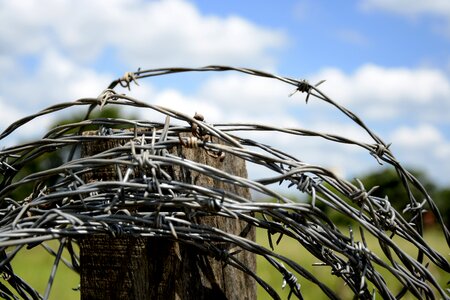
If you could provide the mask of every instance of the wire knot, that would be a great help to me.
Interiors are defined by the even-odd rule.
[[[306,174],[301,174],[301,175],[297,184],[297,189],[302,192],[305,193],[305,192],[310,193],[312,190],[315,183],[310,177],[305,175]]]
[[[202,127],[198,126],[198,124],[194,122],[191,122],[191,126],[192,134],[197,137],[201,139],[203,139],[204,135],[205,137],[207,133]],[[198,121],[203,122],[204,122],[204,117],[203,115],[196,112],[193,118]]]
[[[189,148],[196,148],[201,145],[208,142],[212,143],[213,142],[211,137],[206,130],[195,122],[190,122],[191,126],[191,130],[193,137],[188,138],[187,143],[183,141],[180,136],[180,141],[183,146],[187,146]],[[212,157],[218,159],[222,163],[225,158],[225,154],[223,151],[215,149],[206,149],[207,154]],[[200,122],[204,122],[204,116],[196,112],[193,118],[194,119]]]
[[[299,92],[303,93],[307,93],[307,94],[305,101],[307,105],[309,98],[311,94],[311,89],[318,86],[324,82],[326,81],[324,80],[322,80],[313,86],[306,80],[299,80],[301,81],[297,81],[297,88],[294,92],[289,95],[289,97],[293,96],[295,93]]]
[[[299,284],[296,276],[290,272],[286,270],[286,274],[284,274],[283,278],[282,289],[284,289],[288,283],[291,290],[288,296],[288,299],[290,299],[293,293],[298,296],[301,296],[298,298],[302,299],[301,295],[302,295],[300,290],[301,288],[300,282]]]
[[[389,150],[390,145],[391,147],[391,143],[390,143],[386,145],[379,143],[375,145],[374,144],[374,149],[375,150],[371,151],[371,155],[374,156],[377,161],[381,166],[382,164],[383,163],[379,160],[386,154]]]
[[[108,225],[109,232],[112,236],[112,237],[116,238],[120,237],[125,236],[125,231],[123,227],[120,224],[114,223],[110,224]]]
[[[213,198],[209,198],[208,200],[207,198],[203,205],[208,211],[215,212],[219,212],[222,208],[223,202],[223,198],[220,202]]]
[[[157,182],[153,180],[149,179],[151,180],[147,180],[146,185],[144,197],[148,196],[148,194],[151,194],[157,192],[158,188],[157,187]]]
[[[422,201],[424,202],[419,203],[417,202],[413,204],[411,203],[407,204],[405,208],[402,212],[405,213],[410,212],[408,211],[414,212],[421,211],[426,203],[426,200]]]
[[[297,90],[298,91],[303,93],[305,92],[309,93],[311,89],[311,86],[307,80],[302,80],[298,83]]]
[[[127,90],[130,90],[130,86],[131,82],[134,82],[138,87],[139,85],[137,81],[136,75],[132,72],[126,72],[123,77],[119,79],[119,83],[122,87],[126,88],[125,87],[129,89]]]
[[[100,109],[101,109],[106,105],[108,101],[117,99],[117,93],[112,89],[105,89],[97,98],[97,99],[100,103]]]
[[[395,231],[396,227],[395,217],[396,219],[396,217],[394,208],[392,207],[390,202],[387,195],[384,199],[375,197],[375,199],[378,199],[379,204],[379,208],[376,212],[381,222],[381,225],[384,230],[388,230]]]
[[[160,229],[161,229],[164,224],[166,221],[165,216],[159,213],[156,215],[155,222],[155,228]]]
[[[194,136],[187,137],[187,139],[185,140],[180,136],[179,135],[179,140],[182,146],[189,148],[197,148],[201,145],[203,141],[200,139]]]
[[[106,127],[102,125],[98,130],[98,135],[101,136],[112,136],[114,134],[114,130],[110,127]]]
[[[356,189],[356,191],[350,195],[351,198],[354,203],[361,207],[364,203],[364,202],[368,201],[369,197],[378,187],[379,186],[375,186],[368,191],[367,192],[362,182],[358,179],[356,179],[357,182],[359,186],[359,189]]]

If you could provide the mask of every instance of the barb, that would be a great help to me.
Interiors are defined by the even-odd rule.
[[[0,285],[0,296],[7,298],[17,293],[25,299],[43,297],[15,273],[10,264],[17,253],[52,239],[60,240],[59,252],[49,251],[55,261],[44,298],[48,297],[59,260],[79,271],[79,259],[74,246],[78,237],[105,232],[113,236],[144,236],[161,237],[196,246],[207,254],[249,274],[275,299],[279,298],[275,291],[238,259],[236,253],[243,251],[259,254],[280,273],[291,290],[290,296],[301,298],[300,282],[311,281],[329,298],[338,299],[337,295],[300,262],[276,253],[271,235],[279,234],[277,243],[283,237],[297,240],[299,247],[309,252],[321,262],[315,265],[327,266],[331,274],[342,279],[359,298],[370,299],[377,293],[387,299],[394,299],[397,291],[392,291],[380,272],[388,272],[407,290],[417,297],[433,299],[437,296],[447,299],[449,295],[428,270],[424,257],[437,268],[450,272],[449,261],[424,241],[421,230],[423,205],[427,204],[438,221],[449,245],[450,235],[434,202],[423,187],[396,159],[387,145],[354,114],[325,95],[317,88],[324,80],[312,86],[307,82],[252,69],[223,66],[208,66],[201,68],[163,68],[131,72],[116,80],[96,98],[84,98],[73,102],[57,104],[13,123],[0,136],[0,140],[36,118],[80,106],[86,107],[88,111],[86,120],[53,128],[43,134],[43,139],[4,148],[0,152],[0,269],[7,283]],[[365,143],[335,135],[298,128],[282,128],[268,124],[206,124],[204,116],[197,114],[193,117],[173,109],[154,105],[115,92],[114,87],[118,84],[129,89],[131,83],[143,78],[185,72],[216,72],[233,71],[280,81],[295,87],[295,92],[306,93],[306,103],[311,96],[331,104],[369,133],[374,141]],[[397,171],[412,202],[402,211],[395,210],[388,198],[380,198],[373,195],[374,187],[366,187],[357,179],[357,186],[322,167],[306,163],[279,148],[240,136],[241,131],[257,131],[261,134],[277,132],[291,135],[294,141],[305,136],[313,136],[334,143],[350,144],[363,150]],[[265,178],[247,178],[236,176],[178,155],[176,148],[197,148],[213,158],[221,160],[226,156],[244,159],[248,165],[257,165],[266,169],[270,175]],[[214,227],[196,224],[194,214],[238,219],[267,232],[270,250],[247,238],[246,234],[234,235]],[[106,105],[127,106],[137,109],[152,109],[166,118],[164,122],[116,119],[89,119],[92,109]],[[276,202],[255,202],[234,192],[207,186],[197,186],[188,180],[174,179],[167,166],[177,167],[185,174],[195,172],[216,181],[262,194]],[[73,158],[22,177],[20,173],[28,164],[51,153],[62,153],[66,157]],[[86,143],[106,141],[113,139],[123,141],[119,146],[81,157],[76,150]],[[362,240],[358,241],[351,229],[349,235],[341,231],[324,209],[331,210],[342,219],[359,226]],[[309,196],[310,202],[295,202],[280,193],[270,185],[286,180],[293,193]],[[88,174],[110,166],[117,179],[93,182],[82,179]],[[376,256],[365,242],[364,235],[371,235],[378,240],[386,259]],[[395,233],[417,250],[417,258],[410,257],[392,238]],[[97,134],[86,134],[86,124],[97,127]],[[63,248],[68,248],[72,263],[61,257]],[[29,195],[17,196],[30,185],[34,186]],[[422,192],[419,200],[410,191],[414,188]],[[233,245],[228,249],[219,248],[220,242]],[[117,129],[127,123],[131,130]]]

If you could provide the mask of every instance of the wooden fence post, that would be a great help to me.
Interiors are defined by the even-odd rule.
[[[81,300],[102,299],[194,299],[256,299],[256,283],[251,277],[219,260],[203,255],[196,247],[160,238],[126,237],[115,237],[105,234],[86,237],[79,240],[81,271]],[[245,161],[228,153],[223,160],[212,157],[203,149],[192,149],[179,146],[171,151],[188,159],[215,167],[228,173],[246,177]],[[214,180],[209,177],[190,172],[190,178],[181,178],[187,175],[174,166],[173,175],[176,180],[191,180],[197,185],[219,188],[237,193],[242,196],[250,198],[248,189]],[[246,223],[233,219],[221,217],[204,217],[198,220],[203,224],[208,224],[234,234],[239,234],[245,231]],[[85,157],[119,145],[120,141],[112,139],[84,143],[82,152]],[[256,271],[256,258],[254,254],[243,251],[236,256],[252,270]],[[110,167],[99,173],[91,174],[88,180],[115,179],[114,167]],[[255,239],[255,232],[253,227],[247,234],[246,238]]]

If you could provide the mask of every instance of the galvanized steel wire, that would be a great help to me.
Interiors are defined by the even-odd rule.
[[[4,148],[0,152],[1,181],[0,186],[0,270],[7,284],[0,283],[0,296],[6,299],[35,299],[48,298],[57,266],[60,262],[79,272],[79,255],[74,246],[78,238],[99,233],[107,233],[113,236],[163,237],[196,246],[205,253],[249,274],[276,300],[280,297],[272,287],[235,257],[235,253],[219,247],[218,242],[232,243],[237,248],[261,256],[280,272],[291,291],[290,296],[302,297],[301,281],[308,280],[316,284],[329,298],[338,299],[339,295],[315,276],[300,262],[277,253],[271,237],[276,234],[294,239],[318,260],[317,267],[328,266],[331,274],[343,279],[358,298],[367,299],[380,295],[385,299],[401,298],[407,291],[419,299],[449,298],[449,293],[428,269],[428,263],[450,273],[449,261],[423,239],[423,209],[426,205],[438,222],[449,246],[450,235],[433,200],[419,181],[401,165],[389,148],[359,117],[324,94],[315,84],[251,69],[222,66],[208,66],[201,68],[166,68],[129,72],[114,82],[97,97],[57,104],[13,123],[0,134],[0,141],[37,118],[78,107],[86,107],[88,113],[83,121],[57,126],[44,133],[41,139]],[[144,78],[186,72],[217,72],[232,71],[280,81],[293,86],[293,90],[306,94],[306,100],[324,101],[335,107],[369,134],[373,143],[367,143],[335,135],[299,128],[283,128],[268,124],[231,123],[209,124],[199,115],[189,116],[172,108],[159,106],[118,93],[113,89],[118,85],[129,88],[132,83]],[[241,132],[287,133],[299,139],[310,135],[336,143],[350,144],[363,149],[380,163],[396,170],[411,201],[403,211],[396,211],[389,199],[372,196],[375,187],[366,187],[358,180],[356,184],[339,177],[328,169],[307,163],[282,150],[241,135]],[[45,294],[41,295],[15,273],[10,264],[17,253],[36,246],[42,246],[56,258]],[[169,150],[175,147],[196,147],[217,159],[229,154],[244,159],[248,165],[257,164],[271,172],[270,177],[254,179],[231,175],[210,166],[184,159]],[[266,231],[270,246],[266,248],[244,237],[231,234],[217,228],[198,224],[190,216],[195,215],[235,218]],[[173,166],[247,189],[277,201],[254,201],[231,192],[174,179],[166,170],[168,166]],[[131,107],[156,111],[165,116],[165,121],[90,118],[91,112],[104,106]],[[35,159],[62,150],[68,158],[57,166],[41,170],[19,179],[18,172]],[[79,149],[84,142],[118,139],[125,141],[123,145],[80,158]],[[324,206],[357,225],[361,238],[356,238],[352,228],[344,233],[323,210]],[[83,175],[107,167],[115,168],[117,180],[84,182]],[[287,181],[291,190],[301,195],[308,195],[308,201],[295,201],[279,192],[272,184]],[[391,273],[404,287],[396,295],[379,271]],[[368,233],[379,241],[384,257],[379,257],[368,247],[365,238]],[[22,199],[12,198],[13,193],[28,184],[34,187],[30,195]],[[393,236],[399,237],[416,250],[416,256],[409,255],[394,241]],[[59,240],[58,251],[52,250],[45,241]],[[90,125],[95,125],[96,134],[84,135]],[[421,191],[421,199],[413,195],[412,189]],[[70,261],[61,256],[65,249],[70,255]],[[132,130],[116,129],[117,125],[125,125]]]

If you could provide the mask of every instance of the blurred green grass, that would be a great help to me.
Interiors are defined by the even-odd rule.
[[[22,249],[12,261],[11,265],[12,265],[14,272],[36,289],[41,295],[44,295],[52,269],[55,257],[51,255],[41,246],[38,246],[31,249]],[[78,288],[79,282],[79,275],[70,269],[60,260],[50,294],[49,299],[65,299],[69,300],[76,299],[80,299],[80,292],[72,290]],[[51,241],[47,243],[56,253],[60,244],[56,241]],[[70,261],[70,257],[66,249],[64,250],[63,257]],[[0,282],[5,283],[3,277]]]
[[[342,280],[330,274],[330,268],[326,266],[313,267],[312,263],[319,262],[301,246],[298,242],[284,236],[279,244],[275,245],[278,235],[274,235],[272,239],[277,253],[287,256],[302,265],[344,299],[350,299],[354,296],[349,288],[345,286]],[[29,250],[21,250],[12,263],[15,272],[34,287],[42,294],[44,294],[53,264],[54,258],[40,246]],[[61,262],[58,267],[56,277],[50,295],[50,299],[64,299],[71,300],[80,298],[80,292],[72,290],[79,286],[79,276]],[[289,288],[281,289],[283,278],[264,258],[257,257],[257,273],[276,290],[282,299],[286,299],[289,293]],[[450,252],[442,234],[436,228],[425,231],[425,238],[428,243],[448,259]],[[305,279],[297,275],[304,298],[318,300],[327,298],[319,288]],[[438,269],[431,264],[429,270],[436,276],[441,286],[445,286],[450,277],[448,273]],[[384,258],[376,239],[367,233],[365,237],[369,247],[380,257]],[[396,279],[385,272],[381,272],[392,290],[396,291],[400,290],[400,285]],[[257,229],[257,242],[265,247],[269,248],[267,234],[264,230]],[[394,239],[399,246],[410,254],[415,255],[414,248],[398,237]],[[271,299],[271,297],[258,285],[258,300]],[[56,251],[58,246],[57,242],[53,241],[48,244]],[[355,240],[359,239],[356,228],[354,228]],[[349,232],[347,228],[341,228],[343,233]],[[410,294],[404,299],[414,299]],[[64,257],[68,259],[68,253],[64,253]],[[0,281],[5,284],[3,277]]]
[[[301,265],[335,292],[341,299],[353,299],[353,293],[349,287],[344,284],[343,280],[331,274],[331,268],[327,266],[312,266],[313,263],[320,262],[296,241],[287,237],[283,237],[278,245],[274,244],[279,235],[275,234],[272,239],[276,252],[290,258]],[[283,281],[282,275],[273,267],[261,257],[257,257],[257,273],[268,283],[275,289],[282,299],[287,299],[290,290],[287,285],[285,289],[281,289]],[[438,228],[433,228],[425,231],[424,237],[428,244],[448,259],[450,255],[450,251],[442,233]],[[302,296],[306,299],[310,299],[319,300],[328,298],[319,287],[290,270],[296,275],[301,287]],[[385,261],[387,260],[380,247],[376,238],[365,231],[364,235],[369,249]],[[399,292],[401,288],[401,284],[393,275],[381,268],[376,268],[382,275],[388,284],[390,291]],[[441,287],[445,287],[450,278],[449,274],[430,263],[429,270],[434,275]],[[417,256],[416,248],[396,235],[393,239],[400,248],[413,257]],[[267,233],[262,230],[257,230],[257,242],[267,248],[269,248]],[[264,289],[258,285],[258,299],[272,299]],[[353,227],[355,241],[361,241],[358,228]],[[403,299],[417,299],[410,294],[407,294]],[[348,228],[340,228],[343,233],[348,235]],[[373,286],[369,285],[369,290],[373,291]],[[427,263],[430,260],[425,257]],[[380,295],[376,298],[379,299]]]

